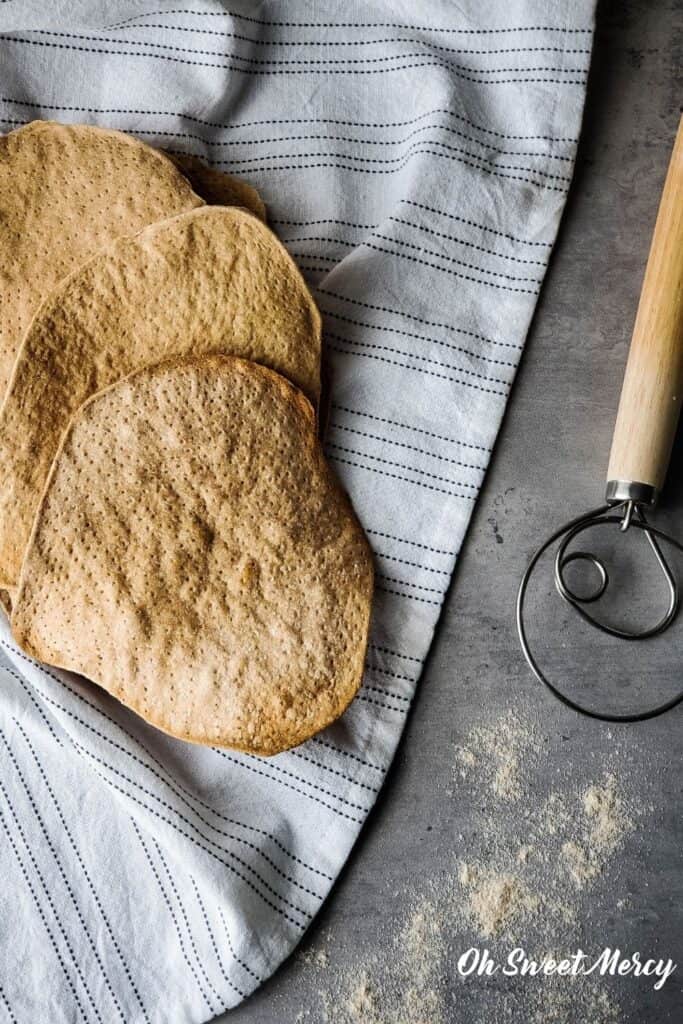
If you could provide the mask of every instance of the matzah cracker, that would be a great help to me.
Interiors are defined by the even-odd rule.
[[[11,593],[16,584],[31,525],[55,451],[72,413],[91,395],[137,369],[176,356],[219,351],[255,360],[285,375],[316,404],[319,397],[320,363],[320,316],[300,273],[276,237],[255,217],[241,209],[205,206],[148,227],[134,237],[119,239],[55,288],[36,315],[18,355],[0,417],[0,585]]]
[[[21,340],[37,307],[59,281],[117,237],[135,233],[148,224],[203,204],[183,175],[164,154],[120,132],[84,125],[63,125],[52,122],[35,121],[0,138],[0,400],[4,394]]]
[[[348,500],[324,460],[306,400],[285,379],[253,363],[218,355],[145,369],[93,397],[76,414],[60,446],[34,526],[12,618],[14,638],[32,657],[84,674],[160,729],[183,739],[268,755],[298,744],[342,714],[361,684],[373,585],[372,554]]]

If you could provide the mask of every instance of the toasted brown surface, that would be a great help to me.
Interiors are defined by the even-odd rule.
[[[20,343],[38,305],[59,281],[116,237],[132,234],[153,222],[201,205],[203,201],[193,192],[190,184],[165,155],[122,133],[85,125],[65,125],[37,120],[0,138],[0,398],[4,393]]]
[[[319,399],[320,317],[308,290],[290,257],[272,233],[252,215],[236,208],[204,207],[148,227],[133,238],[121,238],[57,286],[36,314],[18,355],[0,417],[0,585],[11,591],[15,587],[34,515],[57,445],[71,416],[85,399],[135,370],[175,356],[220,351],[248,358],[277,370],[300,387],[314,403]]]
[[[303,741],[343,713],[361,682],[371,603],[373,575],[370,549],[348,501],[323,458],[306,400],[281,377],[255,364],[221,355],[147,368],[95,396],[77,412],[63,440],[48,481],[24,563],[11,625],[17,641],[29,654],[52,664],[82,673],[165,732],[195,742],[224,745],[259,754],[273,754]]]
[[[195,155],[166,152],[169,157],[187,178],[195,192],[211,205],[239,206],[246,209],[265,222],[266,218],[266,207],[256,189],[243,180],[217,170],[207,165]]]

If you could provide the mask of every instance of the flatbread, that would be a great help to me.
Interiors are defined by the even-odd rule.
[[[165,155],[120,132],[84,125],[61,125],[53,122],[35,121],[0,138],[0,354],[0,400],[4,394],[20,342],[39,303],[60,280],[118,236],[135,233],[148,224],[202,205],[202,200],[193,191],[188,181]]]
[[[148,367],[93,397],[77,412],[60,446],[34,525],[11,622],[16,641],[33,657],[85,675],[160,729],[182,739],[269,755],[300,743],[338,717],[356,694],[362,675],[371,606],[373,571],[370,549],[349,503],[323,457],[306,400],[285,379],[255,364],[223,355]]]
[[[199,158],[191,154],[172,153],[166,150],[166,155],[170,158],[190,182],[195,192],[211,205],[239,206],[246,209],[265,222],[266,218],[266,207],[256,189],[244,181],[207,165]]]
[[[121,238],[65,280],[51,294],[35,316],[18,355],[0,417],[0,586],[12,591],[17,581],[32,522],[58,442],[72,414],[89,396],[135,370],[172,357],[220,351],[248,358],[277,370],[302,389],[312,402],[318,402],[320,373],[320,316],[306,286],[290,256],[271,232],[251,214],[235,208],[204,207],[148,227],[133,238]]]

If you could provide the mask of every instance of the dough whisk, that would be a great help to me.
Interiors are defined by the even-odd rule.
[[[521,581],[517,601],[517,626],[522,650],[533,673],[562,703],[594,719],[617,722],[643,721],[664,713],[683,701],[683,689],[672,698],[633,713],[615,713],[586,706],[571,697],[545,674],[531,649],[525,622],[525,603],[529,583],[540,558],[557,543],[554,561],[554,584],[560,598],[586,622],[611,637],[630,642],[651,639],[664,633],[676,618],[679,608],[679,585],[661,546],[669,545],[683,553],[683,543],[651,524],[645,510],[655,507],[666,477],[683,397],[683,123],[681,119],[660,203],[638,308],[612,442],[604,504],[570,521],[552,534],[534,554]],[[644,534],[665,581],[668,595],[667,609],[655,624],[634,632],[602,621],[588,609],[603,597],[609,585],[609,575],[601,558],[587,550],[571,549],[571,544],[589,529],[613,527],[623,534],[634,529]],[[597,587],[584,596],[569,587],[566,571],[570,564],[579,562],[591,565],[598,574]]]

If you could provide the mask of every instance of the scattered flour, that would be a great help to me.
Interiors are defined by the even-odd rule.
[[[545,743],[534,723],[511,711],[494,722],[474,729],[456,751],[455,779],[459,799],[467,799],[472,807],[472,830],[455,838],[452,868],[436,878],[426,879],[405,895],[410,908],[403,920],[396,921],[369,956],[344,955],[354,966],[337,969],[325,948],[319,946],[299,957],[305,969],[315,972],[320,991],[315,1004],[305,1008],[297,1019],[303,1024],[451,1024],[466,1021],[470,1024],[572,1024],[618,1024],[621,1013],[598,978],[513,979],[517,984],[492,986],[483,1021],[480,1003],[473,997],[471,980],[459,978],[455,969],[458,956],[472,946],[490,945],[495,954],[521,944],[532,958],[552,949],[567,955],[579,946],[579,927],[588,924],[597,894],[582,906],[582,894],[595,886],[608,867],[618,880],[617,854],[645,808],[623,790],[614,755],[589,783],[575,781],[571,764],[540,805],[532,795],[547,786],[542,755]],[[516,801],[512,815],[508,803]]]
[[[379,1020],[376,994],[366,972],[363,971],[347,999],[345,1009],[351,1021],[365,1021],[369,1024],[374,1024]]]
[[[458,879],[468,894],[467,908],[470,919],[477,925],[480,935],[486,939],[509,929],[511,925],[526,919],[538,909],[539,900],[518,877],[513,874],[489,871],[463,863],[458,871]]]
[[[522,758],[528,761],[530,755],[538,751],[538,735],[534,726],[510,710],[495,723],[475,728],[468,737],[467,745],[456,749],[456,769],[462,778],[466,777],[468,769],[476,769],[483,784],[488,785],[496,797],[506,801],[516,801],[522,796],[524,776],[521,767]]]
[[[519,864],[527,864],[534,852],[532,846],[525,844],[518,849],[515,860]]]
[[[314,950],[310,950],[302,954],[301,955],[303,962],[322,968],[329,966],[329,955],[326,949],[322,948]]]
[[[611,855],[621,842],[625,834],[633,828],[633,823],[626,813],[621,799],[617,791],[616,781],[613,775],[608,775],[603,785],[592,785],[587,788],[583,796],[583,805],[585,814],[591,823],[590,828],[590,840],[592,848],[598,853],[604,856]]]
[[[554,836],[566,830],[571,825],[571,816],[566,806],[566,800],[562,793],[552,791],[541,808],[539,819],[539,827],[546,836]]]
[[[624,809],[623,799],[618,795],[615,777],[609,774],[602,783],[589,786],[582,796],[583,817],[580,823],[578,835],[564,842],[562,849],[568,871],[575,885],[581,888],[601,874],[605,865],[634,826],[631,818]]]
[[[513,799],[529,788],[529,778],[541,759],[542,747],[537,727],[516,713],[508,712],[498,722],[472,730],[465,746],[456,748],[456,766],[460,782],[470,781],[479,789],[483,782],[493,800],[489,818],[481,825],[484,841],[479,862],[467,865],[468,873],[487,880],[483,890],[460,878],[465,889],[469,889],[469,912],[485,937],[509,932],[510,923],[524,920],[539,910],[565,923],[572,918],[571,906],[551,895],[561,891],[563,879],[570,880],[579,891],[595,881],[635,827],[632,815],[646,811],[641,805],[629,810],[614,774],[608,773],[579,792],[568,775],[561,789],[552,790],[537,811],[532,800],[519,818],[520,844],[514,852],[510,847],[510,835],[500,828],[494,802]]]

